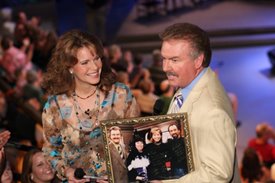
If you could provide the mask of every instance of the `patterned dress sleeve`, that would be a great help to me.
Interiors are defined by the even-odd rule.
[[[63,147],[62,140],[61,128],[62,126],[62,117],[61,117],[58,105],[57,105],[55,96],[51,97],[50,96],[44,107],[42,115],[43,131],[44,138],[45,142],[43,146],[43,151],[46,157],[46,158],[50,163],[53,168],[57,171],[57,175],[61,180],[65,180],[66,179],[65,174],[65,165],[61,155]]]
[[[126,118],[131,117],[139,117],[140,115],[140,110],[139,106],[136,101],[136,100],[131,91],[130,88],[125,85],[126,93],[126,111],[125,116]]]

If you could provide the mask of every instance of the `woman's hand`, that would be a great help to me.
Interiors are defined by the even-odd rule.
[[[0,132],[0,149],[2,149],[2,148],[7,142],[10,137],[10,135],[11,133],[7,130]]]
[[[108,176],[104,176],[103,178],[105,179],[97,179],[96,182],[99,183],[108,183]]]

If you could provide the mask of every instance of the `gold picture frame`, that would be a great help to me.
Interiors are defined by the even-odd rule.
[[[122,179],[126,176],[120,173],[123,172],[119,170],[119,161],[124,162],[128,177],[129,174],[129,182],[131,182],[131,174],[135,166],[132,165],[135,160],[128,160],[134,157],[129,154],[135,151],[130,149],[138,150],[138,146],[134,147],[135,142],[140,138],[142,139],[143,149],[146,155],[145,156],[149,161],[145,160],[147,166],[143,173],[139,168],[135,169],[135,173],[139,172],[139,176],[133,175],[137,180],[146,179],[144,182],[152,180],[164,180],[177,179],[195,170],[194,167],[191,144],[189,126],[187,118],[187,113],[175,113],[177,114],[172,114],[153,116],[123,119],[107,120],[101,122],[104,144],[104,149],[106,157],[106,162],[109,182],[114,183],[118,181],[123,183],[123,180],[119,179],[119,176],[123,176]],[[164,160],[165,165],[159,165],[163,168],[156,168],[157,171],[162,169],[167,172],[160,174],[165,176],[158,177],[159,174],[154,174],[153,166],[159,163],[151,164],[154,158],[153,153],[155,150],[149,147],[156,147],[162,147],[167,150],[161,151],[157,150],[158,155],[157,160],[161,157],[167,157],[167,161]],[[178,169],[171,153],[179,153],[184,153],[184,162],[178,167],[185,167],[184,173],[180,174],[175,173]],[[114,154],[113,146],[116,147],[122,142],[123,144],[124,152],[116,152],[121,155],[121,159],[117,158]],[[177,141],[172,141],[178,138],[173,138],[170,134],[174,133],[169,131],[173,129],[169,127],[175,125],[179,129],[177,137],[184,137]],[[118,130],[118,128],[122,138],[119,139],[119,143],[116,144],[116,131],[110,132],[113,130]],[[154,130],[160,131],[161,139],[158,143],[157,132],[154,136]],[[172,152],[173,148],[177,146],[181,148],[175,152]],[[114,160],[118,159],[118,161]]]

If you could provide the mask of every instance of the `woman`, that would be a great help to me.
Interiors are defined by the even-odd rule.
[[[147,182],[148,178],[147,171],[147,167],[149,166],[150,162],[148,158],[148,156],[144,151],[144,145],[145,143],[143,138],[142,140],[142,138],[138,136],[134,138],[134,145],[131,150],[127,159],[128,178],[130,182]]]
[[[100,41],[95,37],[87,33],[76,30],[72,30],[61,36],[53,53],[46,72],[44,76],[43,86],[49,96],[48,100],[44,107],[42,117],[44,133],[46,140],[43,150],[52,165],[57,171],[57,175],[60,179],[78,183],[88,181],[84,179],[75,179],[74,172],[76,168],[82,168],[87,175],[96,176],[106,176],[106,169],[103,145],[103,140],[101,131],[99,127],[101,120],[135,117],[139,116],[139,108],[128,87],[123,84],[116,82],[114,74],[103,58],[103,47]]]
[[[169,172],[171,172],[170,162],[169,157],[169,152],[167,146],[167,145],[162,142],[162,131],[157,127],[153,127],[150,131],[147,138],[152,142],[146,146],[145,150],[148,154],[150,162],[150,164],[148,167],[148,176],[149,180],[158,180],[167,179],[169,176]]]
[[[55,174],[49,163],[46,160],[43,154],[43,152],[37,149],[32,149],[34,150],[30,150],[24,157],[23,165],[22,178],[22,183],[49,183],[53,182],[54,178],[55,178]]]

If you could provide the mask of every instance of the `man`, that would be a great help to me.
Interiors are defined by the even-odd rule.
[[[111,161],[113,170],[114,182],[116,182],[127,183],[128,181],[127,173],[126,162],[127,154],[125,150],[124,144],[122,144],[122,138],[121,129],[117,126],[112,126],[109,130],[109,136],[110,140],[109,147],[111,157]]]
[[[211,183],[228,182],[240,182],[240,180],[235,151],[236,143],[236,130],[234,124],[234,117],[231,104],[223,87],[215,74],[209,67],[211,55],[210,41],[205,31],[195,25],[187,23],[177,23],[166,28],[160,35],[162,41],[161,53],[163,60],[163,69],[166,74],[171,86],[179,87],[171,102],[168,113],[181,112],[187,112],[190,126],[190,133],[193,159],[195,170],[175,181],[176,182],[207,182]],[[178,100],[178,93],[182,96],[180,104],[184,104],[176,112],[174,102]]]
[[[178,126],[174,123],[173,123],[168,126],[168,131],[172,138],[173,139],[168,139],[168,145],[171,152],[171,163],[172,175],[178,178],[184,175],[188,172],[186,156],[185,149],[185,143],[184,139],[181,135],[181,131],[180,131]]]

